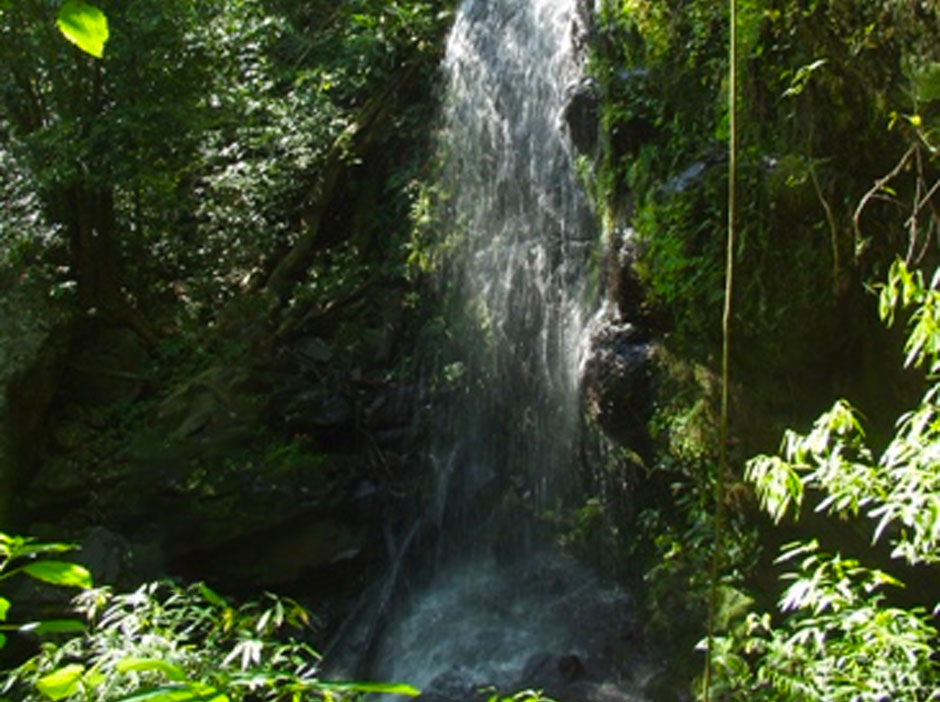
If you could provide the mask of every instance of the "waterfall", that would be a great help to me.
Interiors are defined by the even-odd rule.
[[[616,638],[617,622],[627,617],[628,601],[622,592],[601,587],[585,569],[555,552],[543,534],[546,515],[577,491],[580,453],[579,363],[592,306],[589,287],[591,261],[598,239],[595,217],[579,183],[575,157],[564,116],[571,89],[583,76],[577,49],[586,31],[575,0],[464,0],[450,34],[443,68],[447,83],[439,147],[440,245],[448,254],[439,276],[451,356],[445,363],[447,391],[440,392],[431,409],[429,458],[433,471],[420,538],[410,531],[405,548],[423,549],[424,572],[386,597],[389,604],[367,674],[374,678],[407,681],[444,700],[466,699],[481,684],[501,687],[575,681],[602,657],[592,646]]]
[[[578,447],[578,361],[585,327],[587,266],[596,242],[595,220],[577,180],[574,157],[562,118],[567,88],[578,83],[581,69],[575,48],[581,25],[574,0],[467,0],[461,7],[449,39],[444,67],[448,85],[440,149],[443,163],[440,184],[446,204],[442,233],[447,239],[449,261],[441,281],[449,307],[449,325],[464,354],[458,365],[466,374],[467,391],[440,404],[432,454],[438,479],[435,507],[444,531],[478,535],[480,519],[497,510],[487,500],[506,499],[508,489],[528,509],[549,509],[569,484]],[[462,550],[474,544],[458,543]]]

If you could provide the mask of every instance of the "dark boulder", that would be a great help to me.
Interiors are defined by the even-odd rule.
[[[646,439],[646,426],[650,410],[654,352],[654,345],[643,337],[631,323],[603,319],[596,323],[590,337],[589,350],[582,369],[582,386],[585,405],[589,415],[611,439],[635,449],[639,448]]]
[[[594,153],[598,139],[599,107],[598,87],[593,79],[585,78],[567,88],[566,103],[563,109],[563,119],[568,128],[572,143],[579,152],[587,154]]]

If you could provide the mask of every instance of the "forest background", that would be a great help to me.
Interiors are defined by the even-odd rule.
[[[75,570],[35,568],[61,538],[80,541],[98,579],[128,589],[169,574],[213,587],[152,586],[136,599],[84,600],[94,623],[86,636],[50,643],[31,667],[8,677],[20,697],[190,692],[190,699],[324,689],[300,644],[245,645],[274,634],[272,623],[306,625],[300,605],[238,608],[215,592],[242,598],[273,588],[322,609],[319,638],[331,629],[383,555],[380,534],[418,508],[421,482],[421,408],[429,394],[455,391],[458,340],[438,315],[432,279],[447,251],[438,235],[433,135],[443,42],[455,9],[450,2],[239,0],[98,2],[111,30],[100,59],[65,41],[54,21],[61,3],[1,1],[0,231],[1,527],[10,534],[34,534],[46,547],[7,538],[3,574],[87,586]],[[888,0],[742,0],[739,4],[740,235],[736,251],[731,433],[715,694],[735,699],[936,699],[936,566],[940,536],[940,469],[936,460],[937,234],[935,153],[940,81],[937,10],[932,3]],[[647,384],[616,403],[586,408],[587,420],[612,440],[603,471],[584,476],[588,496],[562,514],[548,515],[566,548],[643,595],[645,636],[673,656],[678,669],[696,671],[712,554],[726,181],[728,10],[703,0],[607,0],[591,10],[590,83],[577,137],[582,174],[606,236],[598,245],[597,287],[656,342]],[[132,619],[168,596],[184,601],[161,649],[134,652],[96,617],[105,606]],[[233,625],[199,634],[200,652],[175,648],[192,614],[214,608]],[[0,600],[0,619],[17,631],[39,605],[18,590]],[[772,562],[783,544],[792,582],[784,590]],[[11,636],[4,651],[13,660],[32,644]],[[775,527],[788,510],[806,500],[798,520]],[[782,458],[749,458],[774,451],[789,426]],[[291,674],[272,673],[274,660],[291,660]],[[623,404],[642,408],[624,425]]]

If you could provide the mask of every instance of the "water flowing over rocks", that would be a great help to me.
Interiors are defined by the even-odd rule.
[[[502,564],[486,559],[464,563],[440,575],[431,594],[408,601],[406,622],[384,641],[378,654],[396,657],[402,669],[415,671],[413,682],[423,690],[422,699],[446,702],[479,698],[480,691],[492,686],[505,692],[528,688],[541,689],[558,699],[589,700],[639,700],[648,664],[643,658],[642,639],[629,596],[619,589],[603,586],[575,561],[543,551],[515,564]]]
[[[648,350],[624,323],[610,321],[588,331],[594,299],[587,283],[600,244],[595,215],[579,183],[575,163],[577,153],[595,150],[598,126],[597,87],[582,74],[582,50],[591,25],[585,3],[572,0],[465,0],[457,13],[443,65],[447,83],[440,141],[440,188],[448,194],[441,218],[454,248],[438,281],[447,304],[445,323],[459,344],[448,351],[449,390],[429,397],[426,447],[428,481],[417,519],[391,539],[392,566],[368,593],[349,628],[331,645],[327,673],[406,681],[424,689],[423,699],[446,702],[479,698],[481,688],[493,686],[507,693],[534,686],[579,702],[639,700],[648,674],[642,638],[630,598],[619,588],[602,584],[586,568],[556,549],[548,515],[562,513],[582,499],[579,486],[584,450],[582,399],[586,394],[600,410],[596,418],[620,433],[635,433],[638,420],[626,420],[614,394],[629,387],[632,401],[641,397]],[[594,339],[587,361],[581,358],[587,337]]]

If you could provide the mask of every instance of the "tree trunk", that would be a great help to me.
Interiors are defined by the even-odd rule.
[[[64,195],[64,222],[69,236],[70,263],[78,285],[78,302],[84,312],[99,313],[115,309],[120,298],[119,285],[117,281],[118,259],[115,238],[115,217],[112,191],[95,190],[85,186],[77,185],[69,188]]]

